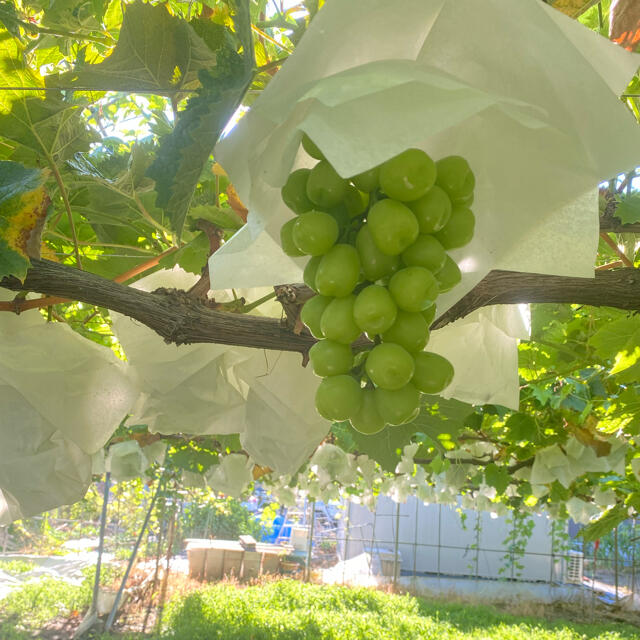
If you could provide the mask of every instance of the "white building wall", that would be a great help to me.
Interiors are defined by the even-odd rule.
[[[505,555],[509,553],[503,543],[509,532],[509,526],[505,517],[493,518],[489,513],[470,510],[461,510],[467,515],[464,529],[456,505],[425,505],[414,497],[399,506],[399,518],[396,503],[385,496],[378,500],[376,514],[359,505],[352,504],[346,509],[339,534],[342,543],[340,549],[342,559],[348,559],[367,551],[387,551],[393,553],[396,540],[396,525],[399,521],[399,536],[398,547],[402,560],[401,569],[408,572],[474,576],[486,578],[517,578],[522,580],[548,582],[559,579],[561,561],[552,558],[551,521],[545,516],[533,516],[535,524],[524,557],[515,558],[524,568],[499,572],[506,564]],[[480,533],[478,537],[475,529],[476,518],[480,518]]]

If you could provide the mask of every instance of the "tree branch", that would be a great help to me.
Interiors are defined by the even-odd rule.
[[[640,269],[626,268],[611,270],[597,271],[594,278],[580,278],[502,271],[492,271],[470,292],[434,322],[431,329],[437,329],[465,316],[481,307],[499,304],[534,303],[569,303],[596,306],[607,306],[630,310],[640,310]]]
[[[167,341],[177,345],[195,343],[212,343],[306,353],[316,340],[310,335],[296,335],[288,330],[278,319],[262,318],[245,314],[215,311],[181,291],[163,290],[159,292],[149,293],[108,280],[99,276],[45,260],[34,259],[23,285],[17,278],[7,277],[0,281],[1,286],[15,291],[26,290],[84,302],[112,310],[137,320],[152,329]]]
[[[212,310],[203,303],[187,296],[185,292],[166,290],[148,293],[67,266],[44,260],[33,259],[24,284],[15,278],[6,277],[0,281],[0,286],[15,291],[30,291],[83,302],[110,309],[139,321],[155,331],[168,342],[177,344],[212,343],[306,353],[316,340],[309,335],[295,333],[279,320]],[[596,306],[608,306],[631,310],[640,310],[640,269],[627,268],[595,272],[595,278],[578,278],[500,271],[493,271],[468,294],[435,322],[432,328],[439,328],[479,308],[496,304],[535,303],[572,303]],[[300,300],[306,298],[302,284],[291,289],[299,290]]]

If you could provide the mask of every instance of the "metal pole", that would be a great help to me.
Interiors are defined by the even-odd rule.
[[[97,611],[97,606],[100,584],[101,564],[104,546],[104,542],[107,516],[107,510],[109,497],[109,493],[111,481],[111,473],[107,470],[105,477],[103,495],[103,503],[101,512],[98,551],[95,574],[92,600],[89,615]]]
[[[618,544],[618,526],[615,527],[614,534],[614,544],[615,548],[614,553],[614,564],[615,586],[615,599],[618,603],[618,587],[619,583],[618,566],[618,555],[619,551]]]
[[[440,503],[438,513],[438,540],[437,563],[437,575],[440,576],[440,561],[441,539],[441,516],[442,506]]]
[[[551,520],[551,543],[550,566],[550,573],[549,582],[550,588],[553,583],[554,571],[555,557],[554,559],[555,543],[555,522]]]
[[[313,540],[313,536],[315,521],[315,499],[310,501],[311,512],[309,533],[308,542],[306,562],[305,581],[308,582],[310,581],[311,570],[312,550]]]
[[[635,576],[636,560],[635,556],[636,548],[636,519],[634,516],[633,520],[632,531],[632,538],[633,542],[632,551],[632,564],[631,587],[631,605],[633,606],[635,598]]]
[[[376,529],[377,517],[378,504],[376,503],[374,514],[371,539],[370,547],[369,570],[369,577],[371,577],[373,573],[374,552],[375,534]]]
[[[348,548],[350,536],[350,524],[352,503],[349,499],[348,501],[345,536],[345,543],[343,557],[343,585],[345,582],[346,566],[346,562],[348,558]]]
[[[417,572],[417,557],[418,535],[418,527],[419,507],[420,501],[416,498],[414,498],[416,502],[415,516],[414,535],[413,563],[413,575],[415,580]]]
[[[393,590],[396,591],[397,587],[398,563],[399,543],[399,539],[400,509],[400,505],[399,501],[396,505],[396,516],[395,539],[394,552],[393,575]]]
[[[157,498],[164,479],[164,473],[159,480],[144,521],[132,551],[127,567],[105,626],[105,631],[108,632],[112,627],[121,598],[130,572],[133,566],[140,544],[149,521]]]
[[[475,525],[476,533],[476,547],[475,570],[475,577],[477,581],[479,577],[479,554],[480,546],[479,548],[480,538],[480,513],[476,508],[476,521]]]

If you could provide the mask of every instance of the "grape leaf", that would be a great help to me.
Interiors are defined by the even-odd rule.
[[[466,403],[451,399],[447,400],[436,396],[425,395],[426,405],[413,423],[414,431],[423,433],[436,443],[446,440],[452,441],[456,438],[461,430],[465,428],[465,421],[474,410],[472,406]]]
[[[199,205],[191,208],[189,212],[189,218],[195,220],[201,218],[210,222],[218,226],[223,229],[236,230],[243,226],[245,222],[231,207],[217,207],[213,205]]]
[[[41,164],[43,155],[49,164],[61,162],[73,156],[74,153],[88,150],[90,142],[96,139],[90,132],[84,123],[81,112],[82,106],[65,100],[54,92],[49,92],[46,98],[37,96],[37,92],[20,89],[0,90],[0,130],[4,138],[13,143],[14,149],[12,159],[35,165]],[[6,32],[0,32],[0,84],[4,86],[42,87],[42,79],[36,74],[25,66],[22,56],[23,52],[18,43]]]
[[[29,168],[10,161],[0,161],[0,279],[5,276],[12,275],[22,280],[26,275],[30,262],[29,257],[40,257],[40,236],[50,202],[49,198],[43,186],[46,175],[42,170]]]
[[[500,467],[493,462],[485,467],[484,473],[486,484],[496,489],[498,493],[502,493],[506,490],[510,483],[510,475],[508,470],[504,467]]]
[[[634,382],[640,372],[640,317],[633,315],[610,322],[604,326],[591,337],[590,345],[595,348],[596,354],[604,359],[613,361],[613,366],[610,371],[610,375],[616,375],[618,382]]]
[[[20,21],[15,6],[12,2],[0,2],[0,24],[2,24],[12,36],[19,39],[21,37],[19,25]]]
[[[403,447],[410,443],[412,437],[417,429],[413,423],[397,426],[388,426],[382,431],[373,435],[365,435],[353,429],[353,440],[355,444],[355,448],[359,454],[365,454],[377,462],[384,470],[393,472],[398,464]]]
[[[160,260],[160,266],[166,269],[173,268],[176,264],[186,271],[201,276],[202,270],[206,263],[210,253],[210,243],[207,235],[203,233],[199,233],[191,241],[180,248],[179,250],[172,253]]]
[[[527,441],[534,442],[538,441],[538,430],[536,422],[531,416],[524,413],[514,413],[505,421],[505,426],[509,433],[509,439],[513,442]]]
[[[423,433],[436,442],[443,437],[452,441],[464,427],[465,420],[473,411],[473,406],[456,400],[446,400],[437,396],[425,395],[426,404],[415,421],[404,425],[386,427],[383,431],[373,435],[364,435],[352,429],[353,440],[358,453],[365,454],[379,463],[384,470],[394,471],[399,460],[404,446],[410,443],[413,435],[417,433]]]
[[[583,538],[584,542],[592,542],[601,538],[629,517],[627,508],[623,504],[618,504],[607,511],[595,521],[590,523],[577,534]]]
[[[157,204],[165,209],[178,236],[180,236],[201,173],[222,131],[240,103],[253,75],[253,48],[248,0],[238,0],[234,19],[236,34],[243,53],[237,53],[235,43],[229,38],[217,54],[217,65],[209,71],[201,70],[199,74],[202,86],[197,90],[197,95],[189,99],[187,106],[179,115],[177,124],[173,132],[162,139],[155,159],[147,174],[155,180],[158,194]]]
[[[622,224],[631,224],[640,222],[640,196],[637,192],[629,195],[624,194],[618,197],[618,203],[614,215],[620,220]]]
[[[46,82],[51,86],[77,86],[94,90],[141,91],[152,91],[159,94],[173,93],[176,89],[190,89],[198,86],[198,70],[214,67],[216,60],[215,54],[189,23],[181,18],[171,15],[165,4],[153,5],[138,0],[126,8],[118,42],[110,55],[98,64],[77,65],[73,71],[48,77]],[[215,43],[214,38],[208,38],[211,43]]]
[[[625,317],[606,324],[593,335],[589,341],[590,346],[594,348],[597,355],[606,360],[614,358],[617,353],[632,345],[631,340],[632,336],[640,329],[640,316],[634,316]]]

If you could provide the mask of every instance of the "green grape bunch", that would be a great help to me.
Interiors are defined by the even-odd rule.
[[[296,215],[281,228],[281,243],[284,253],[293,257],[310,256],[304,271],[304,281],[316,294],[302,307],[301,320],[318,341],[308,352],[314,373],[322,378],[314,400],[319,414],[330,421],[349,421],[355,430],[372,435],[388,426],[411,422],[419,413],[421,393],[438,394],[451,383],[454,371],[450,361],[426,350],[438,295],[455,287],[461,280],[461,271],[447,251],[467,245],[473,237],[475,220],[471,207],[474,197],[475,177],[466,159],[452,155],[434,162],[426,152],[412,148],[363,173],[344,179],[338,174],[306,133],[301,142],[306,153],[319,162],[311,169],[293,170],[281,191],[284,202]]]

